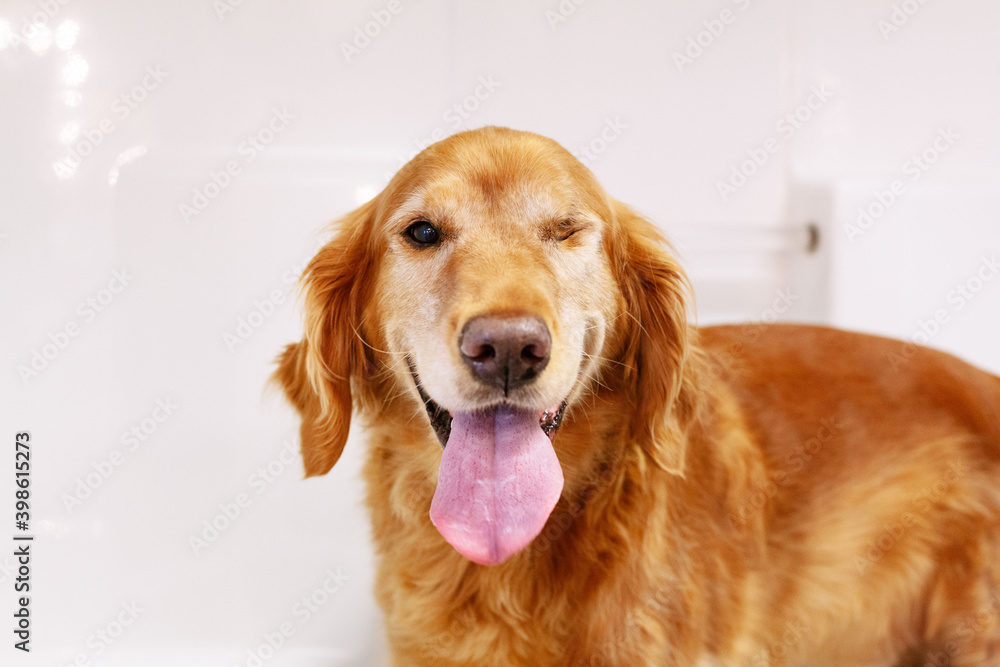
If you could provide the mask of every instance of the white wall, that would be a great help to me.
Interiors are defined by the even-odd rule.
[[[37,652],[15,664],[68,664],[79,654],[96,664],[237,664],[286,621],[295,633],[266,665],[376,664],[382,651],[381,623],[371,595],[372,559],[358,473],[364,445],[354,433],[341,463],[328,477],[301,482],[300,462],[280,463],[284,442],[295,448],[295,418],[280,399],[262,394],[274,355],[300,332],[290,284],[322,237],[323,224],[371,196],[418,146],[433,135],[497,123],[550,135],[575,152],[591,144],[600,152],[587,161],[611,193],[657,220],[676,242],[697,287],[700,322],[770,318],[784,293],[795,295],[788,316],[909,337],[940,308],[949,319],[931,340],[999,373],[1000,280],[987,281],[961,311],[947,297],[1000,247],[1000,89],[1000,42],[993,38],[1000,11],[992,2],[925,3],[906,23],[883,39],[878,23],[894,13],[890,1],[589,2],[408,2],[350,62],[341,49],[387,2],[243,2],[219,16],[223,0],[160,3],[117,0],[4,0],[0,8],[0,329],[0,434],[30,429],[34,437],[34,639]],[[849,238],[844,226],[905,171],[910,155],[932,147],[937,129],[951,127],[960,137],[863,235]],[[196,555],[188,541],[242,493],[251,501],[209,547]],[[118,449],[122,461],[86,500],[68,510],[64,500]],[[232,161],[240,172],[188,221],[180,210]],[[93,633],[114,623],[122,604],[135,601],[144,611],[106,650]],[[224,338],[276,291],[279,302],[245,341],[231,347]],[[133,427],[150,429],[158,399],[178,406],[134,451],[121,435]],[[293,605],[322,589],[329,570],[348,578],[308,617]],[[11,556],[0,559],[0,614],[12,613]],[[755,155],[760,167],[724,199],[718,186]],[[71,173],[53,167],[74,147],[87,151],[87,136],[101,140]],[[809,221],[821,225],[820,252],[804,255]],[[36,351],[51,355],[37,376],[21,377]],[[21,43],[32,17],[52,30],[47,48],[44,30]],[[276,459],[274,483],[260,483],[255,471]],[[12,472],[0,473],[0,498],[13,498]],[[271,140],[261,152],[240,147],[253,134]],[[129,283],[116,294],[107,289],[116,271],[125,271]],[[797,111],[804,120],[791,133],[782,118]],[[110,299],[98,314],[86,300]]]
[[[818,117],[815,132],[803,133],[795,147],[792,176],[797,188],[820,190],[828,205],[822,214],[829,228],[830,275],[826,290],[830,323],[937,346],[1000,373],[1000,184],[1000,43],[995,38],[1000,8],[996,3],[872,2],[857,0],[835,4],[809,0],[797,4],[795,52],[802,72],[824,73],[836,91],[829,113]]]

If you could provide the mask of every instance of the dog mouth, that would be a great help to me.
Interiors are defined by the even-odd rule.
[[[429,396],[422,386],[412,360],[407,357],[407,363],[413,380],[420,397],[423,402],[433,430],[443,448],[446,447],[451,434],[453,419],[452,413],[442,407]],[[552,441],[561,424],[569,401],[564,399],[557,407],[539,411],[539,426],[543,433]]]
[[[564,481],[561,465],[553,447],[553,439],[562,421],[568,401],[564,399],[559,406],[545,410],[525,409],[505,402],[475,410],[450,412],[432,400],[422,387],[412,361],[407,359],[412,376],[436,434],[443,448],[435,492],[430,507],[430,520],[444,539],[466,558],[480,565],[498,565],[523,550],[543,529],[562,492]]]

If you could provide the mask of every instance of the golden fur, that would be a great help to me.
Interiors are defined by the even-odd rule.
[[[302,416],[301,442],[307,475],[325,474],[337,462],[354,413],[366,421],[370,446],[365,473],[378,558],[377,597],[385,613],[394,664],[455,666],[830,665],[1000,665],[1000,379],[939,352],[881,338],[805,326],[689,327],[686,278],[653,225],[607,195],[587,169],[554,142],[529,133],[489,127],[456,135],[425,150],[404,167],[379,196],[341,220],[337,236],[313,259],[304,276],[305,338],[284,351],[276,377]],[[544,530],[526,549],[496,567],[473,564],[447,544],[427,517],[442,454],[406,361],[416,363],[425,391],[450,409],[472,409],[490,399],[462,365],[454,342],[465,321],[479,312],[523,309],[542,317],[552,333],[552,361],[518,400],[540,409],[568,396],[569,408],[553,443],[566,479],[563,493]],[[402,237],[413,220],[432,220],[446,238],[438,249],[414,249]]]

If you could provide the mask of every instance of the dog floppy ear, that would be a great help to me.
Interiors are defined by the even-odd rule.
[[[622,352],[624,390],[634,401],[632,436],[657,465],[668,472],[683,476],[686,451],[685,425],[691,410],[690,399],[694,394],[688,387],[689,335],[686,300],[690,290],[688,279],[677,262],[665,249],[666,242],[653,224],[619,202],[613,202],[613,222],[609,239],[612,266],[622,290],[626,311],[622,319],[625,330]]]
[[[368,346],[363,339],[363,309],[368,300],[375,253],[369,249],[375,202],[370,202],[340,220],[338,235],[312,259],[300,280],[303,290],[305,318],[303,341],[288,346],[278,360],[279,366],[272,379],[281,385],[287,397],[299,413],[302,421],[300,430],[301,450],[307,477],[328,473],[340,457],[349,433],[352,411],[352,379],[363,377],[371,365]]]

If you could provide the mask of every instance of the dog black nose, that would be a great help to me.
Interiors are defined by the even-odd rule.
[[[548,328],[541,318],[531,315],[487,314],[473,318],[465,324],[459,338],[459,346],[462,359],[477,379],[485,384],[498,387],[507,395],[510,391],[535,379],[546,366],[550,358],[551,338]]]

